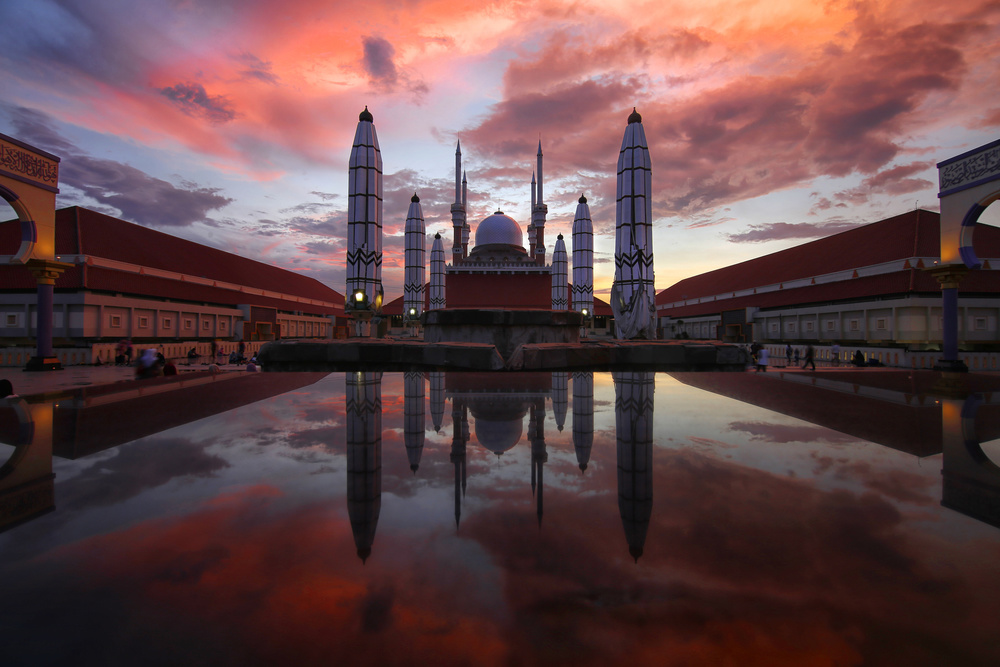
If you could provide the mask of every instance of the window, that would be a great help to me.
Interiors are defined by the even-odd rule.
[[[850,323],[850,330],[853,331],[859,331],[860,329],[860,325],[858,320],[851,320]]]
[[[145,316],[140,316],[138,319],[138,328],[149,328],[149,318]]]
[[[980,331],[986,331],[986,317],[976,317],[975,320],[975,330]]]
[[[223,332],[226,331],[227,325],[226,321],[224,320],[220,320],[219,325],[219,330]]]
[[[19,319],[18,314],[14,313],[6,314],[6,327],[17,327],[19,323]]]
[[[193,329],[193,320],[191,319],[186,318],[185,320],[184,318],[184,329],[189,331]]]
[[[210,321],[207,319],[203,320],[202,321],[202,330],[205,331],[210,329]]]
[[[814,322],[806,322],[804,328],[804,330],[808,332],[812,332],[814,327],[813,326]]]
[[[876,321],[876,329],[881,330],[887,330],[887,320],[884,318],[878,318]]]
[[[771,323],[770,324],[770,331],[775,332],[779,331],[778,330],[778,324],[777,322],[773,322]]]
[[[110,327],[115,328],[120,328],[122,325],[122,319],[121,315],[111,315],[109,319],[109,323]]]
[[[796,330],[796,323],[792,322],[788,323],[787,324],[787,330],[793,334]]]
[[[172,326],[172,319],[170,318],[163,318],[161,322],[161,326],[166,329],[170,329]]]
[[[826,329],[827,331],[831,331],[835,330],[836,326],[836,322],[834,321],[827,321],[826,324]]]

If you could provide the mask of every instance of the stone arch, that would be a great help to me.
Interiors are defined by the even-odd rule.
[[[0,196],[12,206],[21,224],[21,245],[16,254],[7,259],[24,265],[31,260],[55,260],[54,236],[56,196],[58,192],[58,176],[59,158],[11,137],[0,134]]]
[[[938,196],[941,204],[941,265],[963,265],[969,269],[979,269],[981,265],[973,250],[972,241],[976,225],[980,216],[990,204],[1000,198],[1000,139],[980,147],[938,163],[940,191]]]

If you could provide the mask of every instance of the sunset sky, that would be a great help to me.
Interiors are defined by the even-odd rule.
[[[915,208],[938,209],[936,162],[1000,137],[1000,3],[996,0],[932,0],[802,2],[789,0],[550,1],[374,0],[5,0],[0,7],[0,131],[61,156],[59,206],[80,205],[314,277],[344,292],[347,168],[358,113],[367,105],[375,119],[385,170],[383,282],[389,299],[403,292],[403,226],[411,194],[420,196],[430,235],[441,230],[449,240],[455,142],[460,137],[468,171],[471,226],[499,207],[526,227],[534,156],[540,138],[544,151],[548,254],[559,232],[569,237],[577,198],[587,195],[595,223],[595,292],[606,296],[613,277],[615,168],[626,119],[634,106],[641,112],[653,164],[654,255],[657,291],[693,275]]]

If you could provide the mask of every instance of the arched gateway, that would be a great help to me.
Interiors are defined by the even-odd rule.
[[[940,229],[941,260],[939,266],[931,271],[942,285],[942,311],[943,355],[938,367],[944,370],[967,370],[964,363],[958,359],[958,285],[968,270],[977,270],[982,266],[973,249],[973,235],[980,216],[990,204],[1000,198],[1000,139],[939,163],[939,196],[941,208]]]
[[[38,283],[36,336],[37,340],[37,354],[28,362],[26,370],[49,370],[62,368],[52,353],[52,325],[54,281],[71,265],[56,261],[54,232],[55,228],[55,199],[58,192],[58,169],[60,158],[0,133],[0,196],[10,204],[20,221],[22,236],[20,247],[14,255],[0,256],[0,263],[23,264],[30,270]]]

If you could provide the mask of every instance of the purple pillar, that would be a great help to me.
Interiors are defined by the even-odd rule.
[[[968,269],[963,265],[947,265],[930,270],[941,285],[942,291],[942,356],[934,366],[935,370],[965,372],[969,369],[958,357],[958,286]]]
[[[37,357],[44,358],[52,357],[52,334],[53,312],[54,284],[39,283],[37,295]]]

